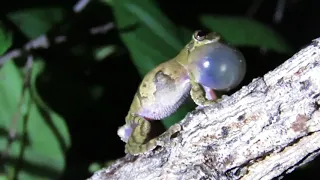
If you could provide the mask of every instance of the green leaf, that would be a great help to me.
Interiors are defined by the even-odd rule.
[[[6,52],[8,49],[12,44],[12,37],[11,33],[7,31],[1,22],[0,20],[0,55]]]
[[[62,21],[64,17],[65,13],[64,9],[60,8],[45,8],[41,7],[43,8],[33,8],[21,10],[14,12],[8,13],[7,17],[15,24],[20,28],[20,29],[28,38],[33,39],[37,37],[42,34],[46,33],[54,25]]]
[[[148,1],[150,3],[146,3],[147,1],[143,2],[139,4],[137,0],[134,4],[132,0],[132,3],[127,3],[126,6],[129,11],[137,16],[142,23],[143,21],[145,25],[153,31],[153,33],[164,40],[167,44],[171,46],[177,50],[181,50],[180,49],[182,45],[179,41],[174,35],[176,34],[173,30],[174,28],[173,24],[171,24],[164,14],[162,14],[156,6]]]
[[[186,45],[187,44],[191,41],[192,37],[192,34],[195,32],[185,27],[181,26],[177,27],[179,28],[179,36],[183,43],[184,44]]]
[[[178,34],[177,28],[166,17],[160,10],[153,1],[147,0],[118,0],[111,3],[118,29],[119,29],[121,38],[128,48],[132,58],[141,76],[145,75],[146,73],[159,64],[175,56],[178,52],[183,47],[183,43],[177,38]]]
[[[96,162],[94,162],[90,164],[88,170],[90,173],[93,173],[101,169],[102,167],[102,165]]]
[[[254,20],[242,17],[222,16],[214,16],[204,15],[200,17],[201,23],[208,28],[213,31],[215,31],[221,34],[225,40],[231,44],[238,46],[256,46],[276,51],[282,53],[291,53],[292,51],[290,46],[278,33],[268,26]]]
[[[8,177],[4,175],[0,175],[0,180],[8,180]]]
[[[18,179],[57,179],[62,173],[65,167],[65,153],[71,145],[68,130],[63,118],[53,111],[42,102],[35,89],[35,80],[43,68],[42,61],[34,61],[32,69],[32,76],[31,80],[32,88],[23,91],[23,77],[20,69],[15,65],[13,61],[7,61],[0,70],[0,72],[4,77],[0,82],[0,95],[1,99],[0,106],[0,128],[4,132],[0,138],[0,148],[2,152],[7,146],[7,133],[13,129],[11,123],[15,117],[18,123],[14,127],[17,132],[17,140],[11,144],[8,159],[5,163],[6,172],[12,176],[12,172],[17,175]],[[22,97],[24,93],[22,108],[19,108],[19,102]],[[17,112],[20,116],[13,116]]]

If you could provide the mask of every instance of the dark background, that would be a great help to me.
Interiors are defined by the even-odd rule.
[[[92,27],[109,22],[113,22],[114,18],[111,9],[96,2],[91,3],[82,13],[76,15],[72,13],[72,6],[78,1],[37,1],[33,0],[25,1],[12,0],[0,2],[1,19],[14,33],[14,47],[20,47],[28,41],[21,31],[5,17],[6,13],[30,7],[42,7],[58,5],[67,8],[70,14],[62,24],[54,29],[50,30],[49,34],[58,34],[64,31],[63,26],[71,26],[65,33],[73,38],[67,43],[51,47],[48,49],[35,52],[44,57],[48,65],[43,76],[52,76],[51,82],[38,79],[38,87],[43,98],[51,107],[65,118],[72,138],[72,147],[67,154],[67,168],[63,179],[85,179],[91,175],[88,170],[89,165],[94,162],[103,163],[107,161],[122,157],[124,145],[117,136],[116,132],[118,127],[123,124],[127,112],[136,89],[141,79],[135,66],[131,60],[125,45],[121,40],[116,28],[104,35],[92,36],[87,35],[84,31]],[[314,0],[287,0],[282,19],[279,23],[275,23],[273,18],[278,0],[264,0],[253,16],[253,18],[272,27],[283,36],[296,52],[314,39],[320,37],[320,28],[319,24],[320,12],[320,1]],[[181,24],[191,29],[199,29],[203,28],[197,19],[199,14],[203,13],[246,16],[249,9],[255,1],[238,1],[234,0],[214,1],[207,1],[203,0],[193,1],[176,0],[176,1],[163,0],[157,1],[160,9],[176,24]],[[248,60],[248,72],[242,85],[248,84],[254,78],[260,76],[273,69],[289,58],[293,54],[282,54],[270,51],[266,52],[258,48],[239,48]],[[83,53],[79,57],[69,53],[80,44],[86,44],[84,52],[89,51],[91,47],[103,44],[115,44],[120,47],[117,52],[102,61],[93,61],[91,55]],[[311,179],[317,179],[319,163],[319,158],[307,166],[285,176],[285,180],[306,178]],[[105,91],[99,99],[92,99],[90,95],[91,89],[98,85],[104,87]]]

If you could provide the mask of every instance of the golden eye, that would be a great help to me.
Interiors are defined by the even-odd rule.
[[[195,30],[194,37],[195,39],[199,41],[200,41],[204,40],[207,34],[207,33],[201,30],[197,30],[196,32]]]

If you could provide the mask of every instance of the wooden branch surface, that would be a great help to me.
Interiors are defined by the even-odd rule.
[[[239,179],[243,180],[270,179],[282,176],[300,166],[312,160],[319,154],[320,142],[320,37],[308,46],[297,53],[291,58],[274,70],[259,78],[254,79],[251,83],[229,97],[223,97],[222,101],[211,106],[191,112],[180,123],[182,129],[167,147],[161,147],[150,153],[135,157],[128,155],[118,160],[111,166],[96,172],[89,180],[118,179],[128,180],[197,179]]]

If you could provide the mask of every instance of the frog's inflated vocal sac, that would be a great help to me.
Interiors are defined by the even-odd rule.
[[[220,35],[214,32],[208,33],[201,31],[195,31],[190,42],[186,45],[176,57],[159,65],[145,76],[136,93],[127,116],[125,125],[119,128],[118,134],[125,143],[126,141],[125,152],[134,155],[140,154],[150,150],[161,144],[161,138],[164,134],[152,139],[148,138],[151,129],[150,120],[160,120],[167,117],[176,111],[180,105],[184,102],[190,93],[191,97],[196,104],[200,106],[206,106],[214,103],[216,97],[212,95],[214,90],[227,91],[237,86],[243,80],[246,70],[246,63],[242,54],[234,48],[228,45],[222,41]],[[170,136],[181,129],[176,127],[170,129],[166,132],[166,136]]]

